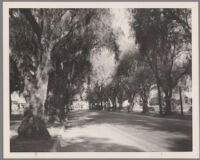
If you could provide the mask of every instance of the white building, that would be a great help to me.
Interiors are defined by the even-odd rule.
[[[11,95],[11,102],[12,114],[22,114],[24,113],[24,109],[26,102],[26,101],[23,95],[16,91],[14,91]]]

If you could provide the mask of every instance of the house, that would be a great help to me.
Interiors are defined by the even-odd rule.
[[[81,98],[79,94],[75,95],[71,106],[69,107],[73,110],[88,110],[89,108],[89,103],[86,101],[82,99]]]
[[[11,107],[12,111],[11,109],[11,114],[22,114],[24,113],[24,109],[25,107],[26,101],[23,95],[18,92],[19,91],[14,91],[11,95]]]
[[[179,87],[180,85],[181,86],[182,92],[182,97],[183,111],[189,113],[191,113],[192,109],[192,88],[190,84],[191,83],[191,80],[186,80],[188,81],[187,84],[189,84],[184,86],[180,84],[175,87],[172,94],[171,103],[172,111],[176,112],[180,112],[181,108],[180,103],[180,98]],[[148,106],[152,108],[153,106],[154,110],[154,111],[158,112],[159,110],[158,94],[157,87],[156,85],[152,85],[149,97]],[[162,93],[161,96],[162,101],[162,105],[165,106],[164,93]]]
[[[71,110],[88,110],[89,108],[89,103],[86,101],[74,101],[70,107],[71,108],[73,109]]]

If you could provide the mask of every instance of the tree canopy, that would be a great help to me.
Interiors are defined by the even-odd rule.
[[[167,112],[171,112],[170,100],[172,95],[172,90],[177,84],[179,80],[183,75],[191,73],[191,9],[136,9],[132,12],[135,20],[132,24],[134,31],[135,31],[136,41],[139,45],[139,49],[144,59],[149,65],[157,81],[157,85],[161,86],[165,94],[166,102],[166,108]]]

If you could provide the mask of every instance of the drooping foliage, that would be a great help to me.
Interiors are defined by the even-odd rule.
[[[170,98],[171,99],[173,89],[177,84],[180,78],[186,74],[191,74],[191,9],[134,9],[133,15],[135,20],[132,25],[135,31],[136,41],[139,45],[140,52],[143,56],[145,61],[149,64],[159,87],[160,85],[165,94],[166,108],[166,114],[171,112]]]
[[[44,117],[44,113],[48,113],[50,108],[54,107],[54,111],[58,112],[60,119],[63,119],[65,111],[76,93],[81,89],[82,85],[87,79],[90,69],[91,63],[90,65],[89,56],[92,49],[104,47],[114,51],[117,58],[118,48],[115,41],[115,37],[110,26],[103,21],[109,18],[109,9],[42,9],[10,9],[10,50],[12,57],[15,57],[17,63],[16,65],[23,80],[22,80],[24,84],[23,93],[27,98],[27,103],[29,107],[29,115],[22,124],[19,129],[19,134],[27,135],[27,130],[25,126],[33,126],[29,122],[32,118],[34,122],[34,126],[39,127],[40,122]],[[41,126],[41,130],[44,131],[42,128],[45,126]],[[38,130],[32,130],[32,135],[34,131]]]

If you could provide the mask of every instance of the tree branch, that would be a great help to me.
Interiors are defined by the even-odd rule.
[[[190,59],[189,63],[182,73],[181,73],[175,78],[173,84],[172,85],[173,89],[177,84],[180,78],[181,78],[185,75],[189,73],[189,71],[191,68],[191,61]]]
[[[31,26],[34,32],[37,36],[37,37],[40,42],[41,38],[42,30],[39,25],[36,21],[33,15],[32,14],[30,9],[19,9],[20,12],[24,15]]]

